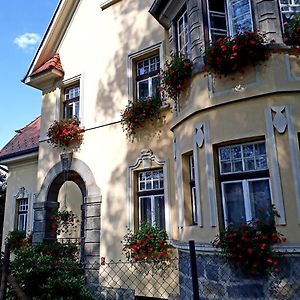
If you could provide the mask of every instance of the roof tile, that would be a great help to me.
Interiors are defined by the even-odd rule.
[[[26,151],[34,150],[39,146],[40,128],[40,121],[41,117],[40,116],[28,124],[23,128],[15,131],[17,134],[9,141],[7,145],[3,147],[0,151],[0,160],[8,157],[12,157],[20,155]]]
[[[34,70],[33,71],[30,75],[31,76],[39,74],[44,71],[49,70],[55,69],[63,73],[64,73],[64,71],[61,63],[59,54],[57,52],[52,58],[47,61],[42,65],[38,68]]]

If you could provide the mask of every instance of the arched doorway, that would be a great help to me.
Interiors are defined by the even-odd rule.
[[[100,223],[101,201],[101,192],[89,167],[83,161],[73,158],[67,171],[61,161],[52,167],[45,178],[38,195],[34,204],[34,216],[33,243],[38,243],[46,241],[56,240],[56,235],[51,228],[51,217],[54,211],[59,208],[59,197],[65,184],[71,184],[76,186],[80,193],[81,223],[80,229],[81,251],[82,256],[86,264],[99,264],[100,254]]]

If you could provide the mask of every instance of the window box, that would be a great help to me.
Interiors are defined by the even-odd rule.
[[[232,37],[227,36],[219,39],[211,43],[206,52],[205,59],[205,66],[204,70],[209,74],[213,74],[219,76],[218,77],[231,75],[237,72],[244,73],[245,67],[254,66],[268,59],[271,53],[266,44],[265,36],[257,31],[252,32],[246,32],[238,34]]]
[[[125,110],[121,112],[121,123],[124,131],[126,131],[126,135],[130,140],[134,137],[136,133],[139,128],[144,128],[146,121],[150,120],[154,121],[155,120],[160,119],[160,110],[162,103],[160,97],[148,97],[148,98],[136,101],[130,101],[126,107]]]
[[[47,135],[49,138],[48,142],[54,147],[60,147],[66,150],[70,150],[75,151],[79,149],[82,143],[83,139],[83,135],[84,129],[80,127],[80,122],[78,118],[74,117],[75,118],[64,119],[60,121],[54,121],[50,126],[48,130]]]

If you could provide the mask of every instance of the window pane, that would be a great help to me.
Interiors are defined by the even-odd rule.
[[[230,147],[225,147],[227,148],[221,148],[219,151],[221,160],[227,160],[231,158],[230,153]]]
[[[138,87],[138,99],[143,99],[149,97],[149,83],[148,78],[147,80],[141,81],[137,83]]]
[[[165,228],[165,215],[164,200],[164,196],[159,195],[161,196],[156,196],[154,197],[155,201],[155,218],[154,222],[158,227],[162,229]]]
[[[141,222],[145,222],[151,224],[152,224],[152,220],[151,205],[151,197],[140,197],[140,210]]]
[[[221,163],[221,173],[223,174],[227,173],[231,173],[232,171],[231,161],[225,161]]]
[[[192,197],[192,212],[193,224],[198,224],[197,215],[197,211],[196,194],[196,188],[194,187],[193,186],[191,191]]]
[[[228,10],[230,10],[232,22],[232,35],[242,32],[248,31],[252,31],[251,10],[249,0],[228,0],[228,4],[229,4]]]
[[[249,144],[251,145],[244,145],[243,148],[243,153],[244,157],[252,157],[254,154],[253,147],[254,149],[253,144]]]
[[[212,11],[225,12],[225,1],[223,0],[210,0],[208,1],[209,3],[209,10]]]
[[[249,181],[248,183],[249,187],[249,191],[251,206],[252,217],[255,218],[259,216],[260,215],[259,211],[262,210],[266,212],[268,220],[271,220],[272,215],[270,212],[272,204],[271,199],[270,188],[268,179],[264,179],[262,180]]]
[[[239,172],[243,171],[243,169],[242,160],[235,160],[237,161],[233,161],[233,172]]]
[[[250,171],[255,170],[255,164],[254,159],[246,159],[245,162],[245,169],[246,171]]]
[[[243,189],[242,182],[236,182],[232,183],[224,183],[223,186],[223,192],[225,203],[227,215],[225,217],[226,222],[236,224],[245,223],[246,219],[244,203]]]
[[[231,154],[232,158],[241,158],[241,147],[239,146],[233,146],[231,149]]]

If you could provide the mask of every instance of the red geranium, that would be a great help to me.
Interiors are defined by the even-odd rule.
[[[49,138],[48,142],[54,147],[71,148],[76,151],[80,146],[83,140],[83,135],[84,129],[80,127],[80,122],[78,118],[74,117],[75,118],[70,118],[59,121],[54,121],[50,126],[48,130],[47,135]]]

